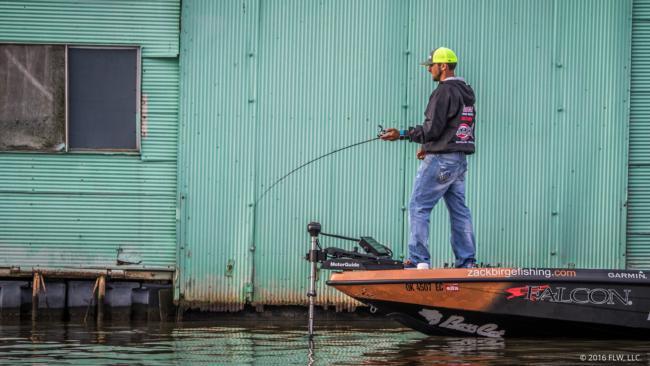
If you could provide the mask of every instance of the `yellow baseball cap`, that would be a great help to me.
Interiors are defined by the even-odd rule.
[[[458,61],[456,54],[450,49],[445,47],[441,47],[436,49],[431,52],[426,60],[421,63],[421,65],[426,66],[430,66],[437,63],[457,63]]]

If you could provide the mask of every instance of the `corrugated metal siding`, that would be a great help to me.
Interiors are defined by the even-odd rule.
[[[181,127],[182,141],[180,147],[180,193],[182,205],[182,234],[180,241],[179,264],[182,268],[180,280],[182,295],[187,304],[207,309],[222,310],[238,310],[247,296],[246,284],[250,283],[252,272],[250,248],[253,244],[253,209],[248,205],[253,199],[255,139],[254,114],[256,107],[252,82],[256,63],[255,50],[251,45],[257,18],[249,1],[215,1],[183,1],[181,41],[183,45],[181,60]]]
[[[378,124],[392,126],[403,122],[406,87],[404,78],[406,70],[407,7],[402,3],[389,0],[307,2],[296,0],[279,2],[262,2],[259,25],[260,65],[258,75],[258,122],[256,138],[257,178],[256,195],[260,194],[278,178],[307,161],[335,149],[374,137]],[[309,263],[301,259],[311,246],[305,225],[311,220],[321,221],[324,231],[353,236],[372,235],[381,242],[401,247],[403,214],[401,196],[405,186],[402,171],[405,144],[375,141],[323,159],[289,177],[260,201],[256,211],[255,301],[267,304],[307,304]],[[351,299],[324,285],[329,272],[320,273],[318,303],[351,304]],[[352,242],[321,238],[324,245],[352,248]]]
[[[408,226],[404,216],[417,163],[414,144],[374,142],[328,157],[289,177],[259,202],[253,222],[251,202],[278,178],[295,167],[326,152],[373,136],[377,124],[403,127],[419,123],[434,82],[418,64],[434,46],[447,45],[458,51],[461,62],[458,70],[477,90],[479,153],[470,159],[468,197],[474,213],[480,260],[494,264],[529,266],[623,267],[624,235],[620,223],[625,220],[627,109],[627,79],[602,73],[602,69],[624,68],[629,64],[631,1],[565,2],[511,1],[495,6],[488,2],[458,1],[362,2],[244,1],[225,4],[202,1],[184,1],[182,44],[182,194],[188,195],[182,223],[187,234],[181,288],[186,300],[213,303],[245,301],[245,283],[254,283],[253,304],[305,304],[309,265],[301,258],[310,246],[305,224],[311,220],[321,221],[325,231],[354,236],[369,234],[393,247],[398,255],[405,254]],[[446,209],[438,206],[432,224],[432,246],[434,266],[452,260],[447,235]],[[324,287],[325,273],[321,274],[318,302],[350,308],[354,303]],[[230,257],[247,265],[228,279],[223,275]],[[323,238],[323,244],[350,247],[348,243]],[[614,51],[603,59],[602,47]],[[458,33],[458,22],[469,29]]]
[[[555,54],[557,77],[557,102],[554,106],[561,116],[554,131],[554,160],[562,164],[553,164],[547,173],[558,181],[555,207],[559,223],[555,246],[550,249],[557,252],[553,259],[541,263],[562,267],[574,262],[577,268],[625,268],[625,232],[627,177],[627,153],[628,147],[631,28],[632,1],[597,1],[584,0],[567,2],[556,0],[556,12],[558,19],[558,50]],[[602,64],[621,71],[615,75],[602,76]],[[600,61],[586,65],[585,58]],[[599,48],[604,46],[613,51],[603,53]]]
[[[141,0],[137,1],[125,0],[97,1],[86,0],[78,1],[54,0],[31,0],[9,1],[5,0],[0,3],[0,42],[25,43],[66,43],[89,44],[128,44],[143,45],[143,57],[177,57],[179,48],[179,36],[180,0]]]
[[[625,217],[628,86],[630,1],[502,1],[498,7],[487,2],[472,11],[467,1],[412,2],[410,47],[418,57],[437,45],[445,44],[458,52],[461,61],[457,70],[475,89],[477,96],[477,154],[470,158],[467,186],[469,205],[473,212],[479,260],[487,263],[517,266],[574,266],[585,268],[620,268],[624,266],[625,239],[621,224]],[[420,120],[432,85],[423,69],[412,68],[409,77],[409,122],[414,123]],[[437,207],[433,222],[432,255],[435,266],[452,262],[446,207]],[[450,23],[437,23],[441,29],[432,34],[422,31],[435,12]],[[472,31],[459,32],[452,25],[454,14],[464,14],[463,24],[471,25]],[[612,76],[600,72],[603,64],[625,71]],[[409,166],[413,175],[417,165],[414,161]],[[611,51],[603,54],[603,47]],[[589,62],[598,59],[604,63]]]
[[[400,243],[402,215],[400,199],[382,201],[369,185],[381,181],[382,188],[400,195],[404,188],[402,174],[383,175],[385,165],[393,166],[398,172],[403,156],[403,146],[393,144],[388,151],[376,142],[317,163],[292,177],[269,193],[258,205],[254,241],[251,203],[275,180],[296,166],[332,149],[372,137],[377,132],[377,124],[391,125],[403,118],[404,82],[398,70],[405,70],[404,44],[406,35],[406,9],[390,2],[347,3],[343,1],[316,6],[303,2],[257,4],[251,1],[238,3],[185,2],[183,10],[182,55],[182,126],[184,136],[181,155],[187,187],[186,240],[181,284],[184,299],[190,304],[209,302],[232,310],[245,301],[245,283],[255,283],[255,302],[267,304],[297,304],[305,301],[307,263],[301,259],[309,244],[305,229],[309,219],[320,220],[326,229],[358,235],[371,233],[384,242]],[[321,281],[319,302],[352,305],[351,300],[327,288]],[[355,19],[366,15],[370,19],[388,18],[400,10],[404,16],[363,29],[353,25]],[[233,277],[224,276],[228,259],[236,262]],[[368,67],[376,58],[384,61],[374,70]],[[276,21],[288,11],[292,12],[281,25]],[[331,22],[323,14],[337,15],[337,21]],[[331,132],[336,128],[346,132],[338,137]],[[366,111],[357,107],[377,103]],[[359,60],[352,66],[347,62],[351,57]],[[356,32],[364,36],[350,38]],[[359,158],[360,153],[373,159]],[[384,75],[380,78],[373,77],[378,72]],[[241,28],[249,24],[247,33]],[[255,261],[253,274],[251,255]]]
[[[179,13],[178,2],[151,3],[151,14],[132,2],[33,2],[20,2],[23,12],[12,2],[0,2],[0,39],[4,42],[33,42],[74,43],[83,39],[92,44],[124,42],[142,44],[144,55],[142,62],[142,92],[147,98],[147,135],[143,136],[141,156],[98,154],[56,154],[0,153],[0,246],[4,253],[0,260],[0,266],[91,268],[126,268],[116,264],[119,249],[129,258],[143,261],[128,268],[174,269],[176,260],[176,171],[179,77],[177,51],[162,46],[162,39],[178,39],[178,19],[168,18]],[[125,27],[121,20],[133,18],[133,7],[140,9],[138,17],[145,18],[144,32],[156,23],[163,34],[165,27],[176,29],[176,36],[141,37],[134,27]],[[115,20],[110,28],[100,29],[92,20],[96,17]],[[59,22],[68,13],[75,14],[75,20],[63,25]],[[39,21],[39,37],[32,33],[33,29],[25,25]],[[21,27],[17,28],[16,18],[22,19]],[[156,54],[172,58],[150,58]],[[74,27],[75,35],[70,34],[69,27]]]
[[[0,245],[3,250],[0,266],[78,267],[82,268],[99,267],[115,268],[119,247],[131,256],[142,258],[141,268],[161,267],[174,269],[175,254],[175,164],[143,164],[137,157],[111,156],[0,154],[0,217]]]
[[[178,136],[179,94],[179,65],[178,58],[144,58],[143,63],[142,78],[143,82],[142,89],[142,98],[146,100],[146,117],[141,119],[141,124],[147,124],[142,129],[144,134],[141,138],[142,152],[142,161],[176,163],[178,154],[177,145]]]
[[[627,267],[633,269],[645,269],[650,268],[650,0],[634,0],[632,42],[631,114],[630,121],[628,211],[627,238],[628,242],[627,255]]]

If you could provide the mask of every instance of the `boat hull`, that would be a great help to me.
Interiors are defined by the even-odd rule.
[[[525,336],[556,336],[622,338],[650,337],[650,284],[642,271],[534,269],[533,275],[512,275],[514,269],[491,269],[477,272],[470,269],[436,270],[351,271],[333,274],[328,284],[407,326],[427,334],[465,336],[500,337]]]

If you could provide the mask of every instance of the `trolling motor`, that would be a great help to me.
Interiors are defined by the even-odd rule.
[[[371,237],[365,236],[358,238],[353,238],[321,232],[321,225],[317,222],[310,222],[306,228],[311,237],[311,250],[306,254],[305,259],[311,263],[310,284],[308,295],[309,301],[309,335],[313,337],[314,300],[316,296],[315,283],[318,263],[321,263],[321,268],[324,269],[350,271],[351,270],[376,270],[403,269],[403,263],[392,258],[393,253],[388,247],[381,244]],[[320,235],[356,242],[362,248],[365,253],[359,253],[358,247],[354,247],[352,251],[335,247],[322,248],[317,237]]]
[[[340,270],[372,270],[403,269],[403,263],[392,258],[393,253],[388,247],[381,244],[373,238],[369,236],[363,236],[359,238],[354,238],[331,234],[321,232],[321,225],[315,221],[308,224],[308,231],[312,237],[312,250],[306,254],[305,259],[313,263],[321,263],[321,269]],[[321,248],[318,239],[318,234],[344,240],[357,242],[358,246],[362,248],[365,253],[359,252],[358,247],[348,250],[335,247]]]

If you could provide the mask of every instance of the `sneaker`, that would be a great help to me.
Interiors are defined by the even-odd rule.
[[[477,266],[475,262],[470,262],[465,264],[462,266],[457,268],[477,268]]]
[[[429,264],[427,263],[418,263],[417,265],[417,269],[429,269]]]

